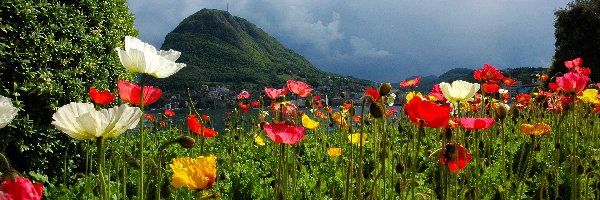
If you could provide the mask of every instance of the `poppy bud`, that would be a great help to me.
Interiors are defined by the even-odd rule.
[[[495,105],[498,105],[494,108],[495,112],[495,115],[497,119],[502,120],[506,118],[508,111],[506,105],[507,104],[502,103],[498,103]]]
[[[391,91],[392,87],[392,85],[388,82],[384,83],[382,83],[379,89],[379,93],[381,96],[385,96]]]
[[[482,152],[484,149],[484,142],[482,141],[480,141],[478,145],[478,147]]]
[[[401,183],[401,179],[399,177],[397,181],[397,182],[394,188],[396,193],[399,194],[401,194],[402,190],[403,187]]]
[[[378,102],[374,102],[370,104],[370,113],[373,117],[378,118],[384,117],[383,116],[385,112],[383,105]]]
[[[187,148],[193,148],[195,144],[195,139],[192,138],[188,136],[182,136],[178,138],[177,141],[182,147]]]
[[[346,92],[341,92],[340,94],[341,98],[346,98],[347,95]]]
[[[560,143],[556,143],[555,145],[555,149],[560,149],[561,147]]]

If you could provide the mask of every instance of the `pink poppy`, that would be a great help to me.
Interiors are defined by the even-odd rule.
[[[265,124],[263,127],[265,131],[271,140],[278,143],[289,144],[295,144],[306,138],[304,134],[305,128],[302,126],[296,126],[288,125],[284,123],[277,123],[273,124]]]
[[[439,85],[440,84],[435,84],[432,88],[430,94],[431,95],[435,97],[438,101],[446,101],[446,99]]]
[[[19,199],[20,200],[40,200],[43,196],[43,184],[39,183],[32,183],[28,178],[18,177],[14,179],[8,179],[0,184],[0,199],[5,200]]]
[[[568,73],[567,73],[561,77],[556,77],[556,81],[561,90],[565,92],[571,92],[578,93],[582,91],[588,83],[589,79],[588,77],[584,75],[579,73],[570,72]]]
[[[269,98],[270,97],[272,99],[276,99],[280,97],[281,96],[285,96],[287,93],[287,88],[277,89],[273,88],[269,88],[265,87],[265,92]]]
[[[139,85],[130,82],[125,80],[119,80],[118,82],[119,94],[120,98],[124,101],[136,105],[140,105],[140,95],[141,89]],[[159,99],[162,94],[161,90],[152,86],[144,86],[143,92],[144,94],[144,105],[149,105],[155,102]]]
[[[311,93],[313,89],[307,84],[301,81],[288,80],[287,83],[287,89],[293,93],[297,94],[302,97],[307,97]]]
[[[492,118],[460,118],[460,123],[463,128],[467,130],[482,130],[490,128],[495,122],[496,121]]]
[[[570,61],[566,61],[564,62],[565,66],[569,69],[572,69],[576,67],[580,67],[582,64],[582,60],[581,58],[577,58],[575,59]]]
[[[244,90],[236,96],[238,97],[236,98],[241,99],[246,99],[250,98],[251,94],[250,96],[250,93]]]

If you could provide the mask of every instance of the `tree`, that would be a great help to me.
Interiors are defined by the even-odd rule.
[[[583,58],[583,65],[591,69],[592,73],[589,75],[593,82],[600,82],[600,0],[577,0],[569,4],[567,8],[559,10],[555,12],[556,17],[555,24],[556,49],[552,65],[549,71],[550,78],[559,72],[566,72],[567,70],[564,65],[564,61],[572,60],[579,57]]]
[[[99,0],[63,1],[51,0],[44,1],[24,0],[5,0],[0,3],[0,95],[10,97],[20,110],[16,118],[10,126],[0,130],[0,151],[5,152],[12,161],[13,167],[21,172],[40,171],[52,177],[61,177],[65,160],[73,166],[78,153],[82,152],[82,145],[75,143],[65,134],[58,131],[51,125],[52,115],[57,108],[72,101],[90,102],[87,92],[91,86],[101,89],[109,89],[115,93],[117,79],[133,79],[122,66],[114,49],[120,44],[125,35],[136,35],[137,33],[133,26],[133,15],[129,13],[124,0]]]

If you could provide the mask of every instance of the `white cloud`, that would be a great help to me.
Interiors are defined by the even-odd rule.
[[[375,58],[382,57],[390,56],[391,54],[387,51],[378,49],[374,47],[373,46],[369,41],[363,38],[352,36],[349,41],[351,46],[354,51],[354,55],[356,56],[375,57]]]

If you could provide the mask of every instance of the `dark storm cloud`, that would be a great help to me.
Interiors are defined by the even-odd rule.
[[[444,1],[440,0],[408,1],[389,0],[379,1],[337,0],[324,1],[320,0],[291,1],[273,0],[245,0],[233,1],[197,0],[168,1],[160,0],[129,0],[128,4],[136,17],[135,25],[140,31],[140,38],[157,46],[161,45],[166,35],[184,18],[203,8],[212,8],[225,10],[228,2],[230,13],[248,19],[287,46],[307,58],[318,67],[324,70],[378,81],[398,81],[413,75],[422,75],[439,74],[456,67],[480,68],[483,63],[495,65],[501,68],[527,66],[549,66],[554,49],[553,23],[555,10],[565,6],[569,1],[525,0],[509,0],[505,1],[477,0]]]

